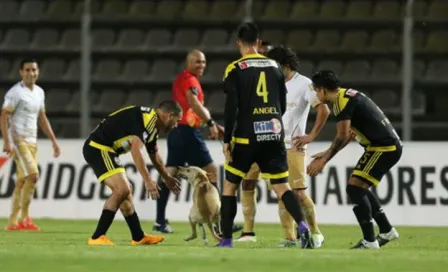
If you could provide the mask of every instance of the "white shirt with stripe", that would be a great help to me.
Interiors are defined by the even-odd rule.
[[[286,148],[288,149],[292,147],[291,142],[294,137],[299,136],[303,136],[306,132],[306,126],[310,108],[310,106],[315,107],[321,103],[318,99],[315,92],[312,87],[312,82],[309,78],[298,73],[295,73],[293,77],[288,81],[286,82],[287,92],[287,104],[286,111],[282,118],[284,127]]]
[[[9,133],[13,138],[17,137],[21,138],[30,143],[37,143],[38,117],[40,111],[45,111],[45,94],[42,88],[34,84],[33,90],[31,90],[25,86],[23,82],[18,82],[12,87],[6,93],[3,105],[3,109],[6,109],[12,112],[10,116],[9,125]]]

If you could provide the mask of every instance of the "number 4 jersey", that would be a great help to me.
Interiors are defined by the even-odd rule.
[[[282,120],[282,116],[286,108],[286,92],[285,80],[279,64],[275,61],[258,54],[251,54],[229,64],[225,70],[224,81],[224,90],[227,95],[225,110],[225,131],[224,142],[229,143],[232,141],[236,143],[245,144],[257,142],[284,141],[284,130]]]

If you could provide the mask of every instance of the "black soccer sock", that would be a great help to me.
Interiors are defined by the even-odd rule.
[[[144,233],[141,227],[141,225],[137,214],[134,210],[134,212],[132,215],[125,217],[125,219],[131,232],[132,236],[132,240],[137,241],[139,241],[143,239],[144,235]]]
[[[377,197],[372,191],[368,190],[367,189],[366,196],[367,196],[371,206],[372,210],[372,215],[379,228],[380,233],[387,233],[391,231],[392,227],[385,213],[381,207],[381,205]]]
[[[221,201],[221,228],[223,236],[223,238],[231,239],[232,238],[233,228],[234,219],[236,215],[237,211],[237,200],[235,196],[222,196]]]
[[[116,212],[117,211],[113,211],[104,209],[102,212],[100,219],[99,219],[97,227],[94,233],[91,238],[93,239],[97,239],[98,238],[102,235],[104,235],[106,234],[114,219]]]
[[[166,208],[169,196],[170,193],[168,188],[164,182],[159,182],[159,186],[161,190],[159,192],[160,197],[157,200],[157,207],[156,222],[160,225],[164,225],[166,222],[166,214],[165,216]]]
[[[372,217],[372,208],[366,194],[367,189],[366,189],[348,184],[346,190],[347,194],[355,205],[353,209],[355,215],[362,230],[364,239],[369,242],[374,242],[375,238],[374,227]]]
[[[298,226],[304,220],[303,213],[296,196],[291,190],[287,190],[281,197],[281,201],[282,200],[286,209],[294,219]]]

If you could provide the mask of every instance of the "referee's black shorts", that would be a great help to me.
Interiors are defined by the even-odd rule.
[[[260,169],[261,175],[263,179],[269,179],[272,184],[287,183],[289,174],[288,171],[287,154],[284,142],[267,142],[248,144],[250,143],[239,143],[237,138],[237,140],[233,142],[233,146],[231,154],[232,156],[232,161],[225,164],[225,174],[226,180],[235,184],[239,184],[245,177],[250,168],[253,163],[257,163]]]

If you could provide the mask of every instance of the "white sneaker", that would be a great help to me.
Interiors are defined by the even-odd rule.
[[[364,239],[361,239],[355,246],[350,249],[380,249],[380,247],[378,241],[376,240],[373,242],[369,242]]]
[[[240,237],[236,239],[235,238],[235,242],[257,242],[257,239],[255,235],[251,235],[243,233],[242,233]]]
[[[399,234],[395,228],[393,228],[387,233],[382,233],[378,234],[377,238],[376,238],[378,242],[380,247],[386,245],[388,242],[399,239]]]
[[[322,247],[323,244],[325,239],[324,240],[324,236],[320,233],[313,233],[312,236],[312,238],[314,242],[314,248],[318,248]]]

